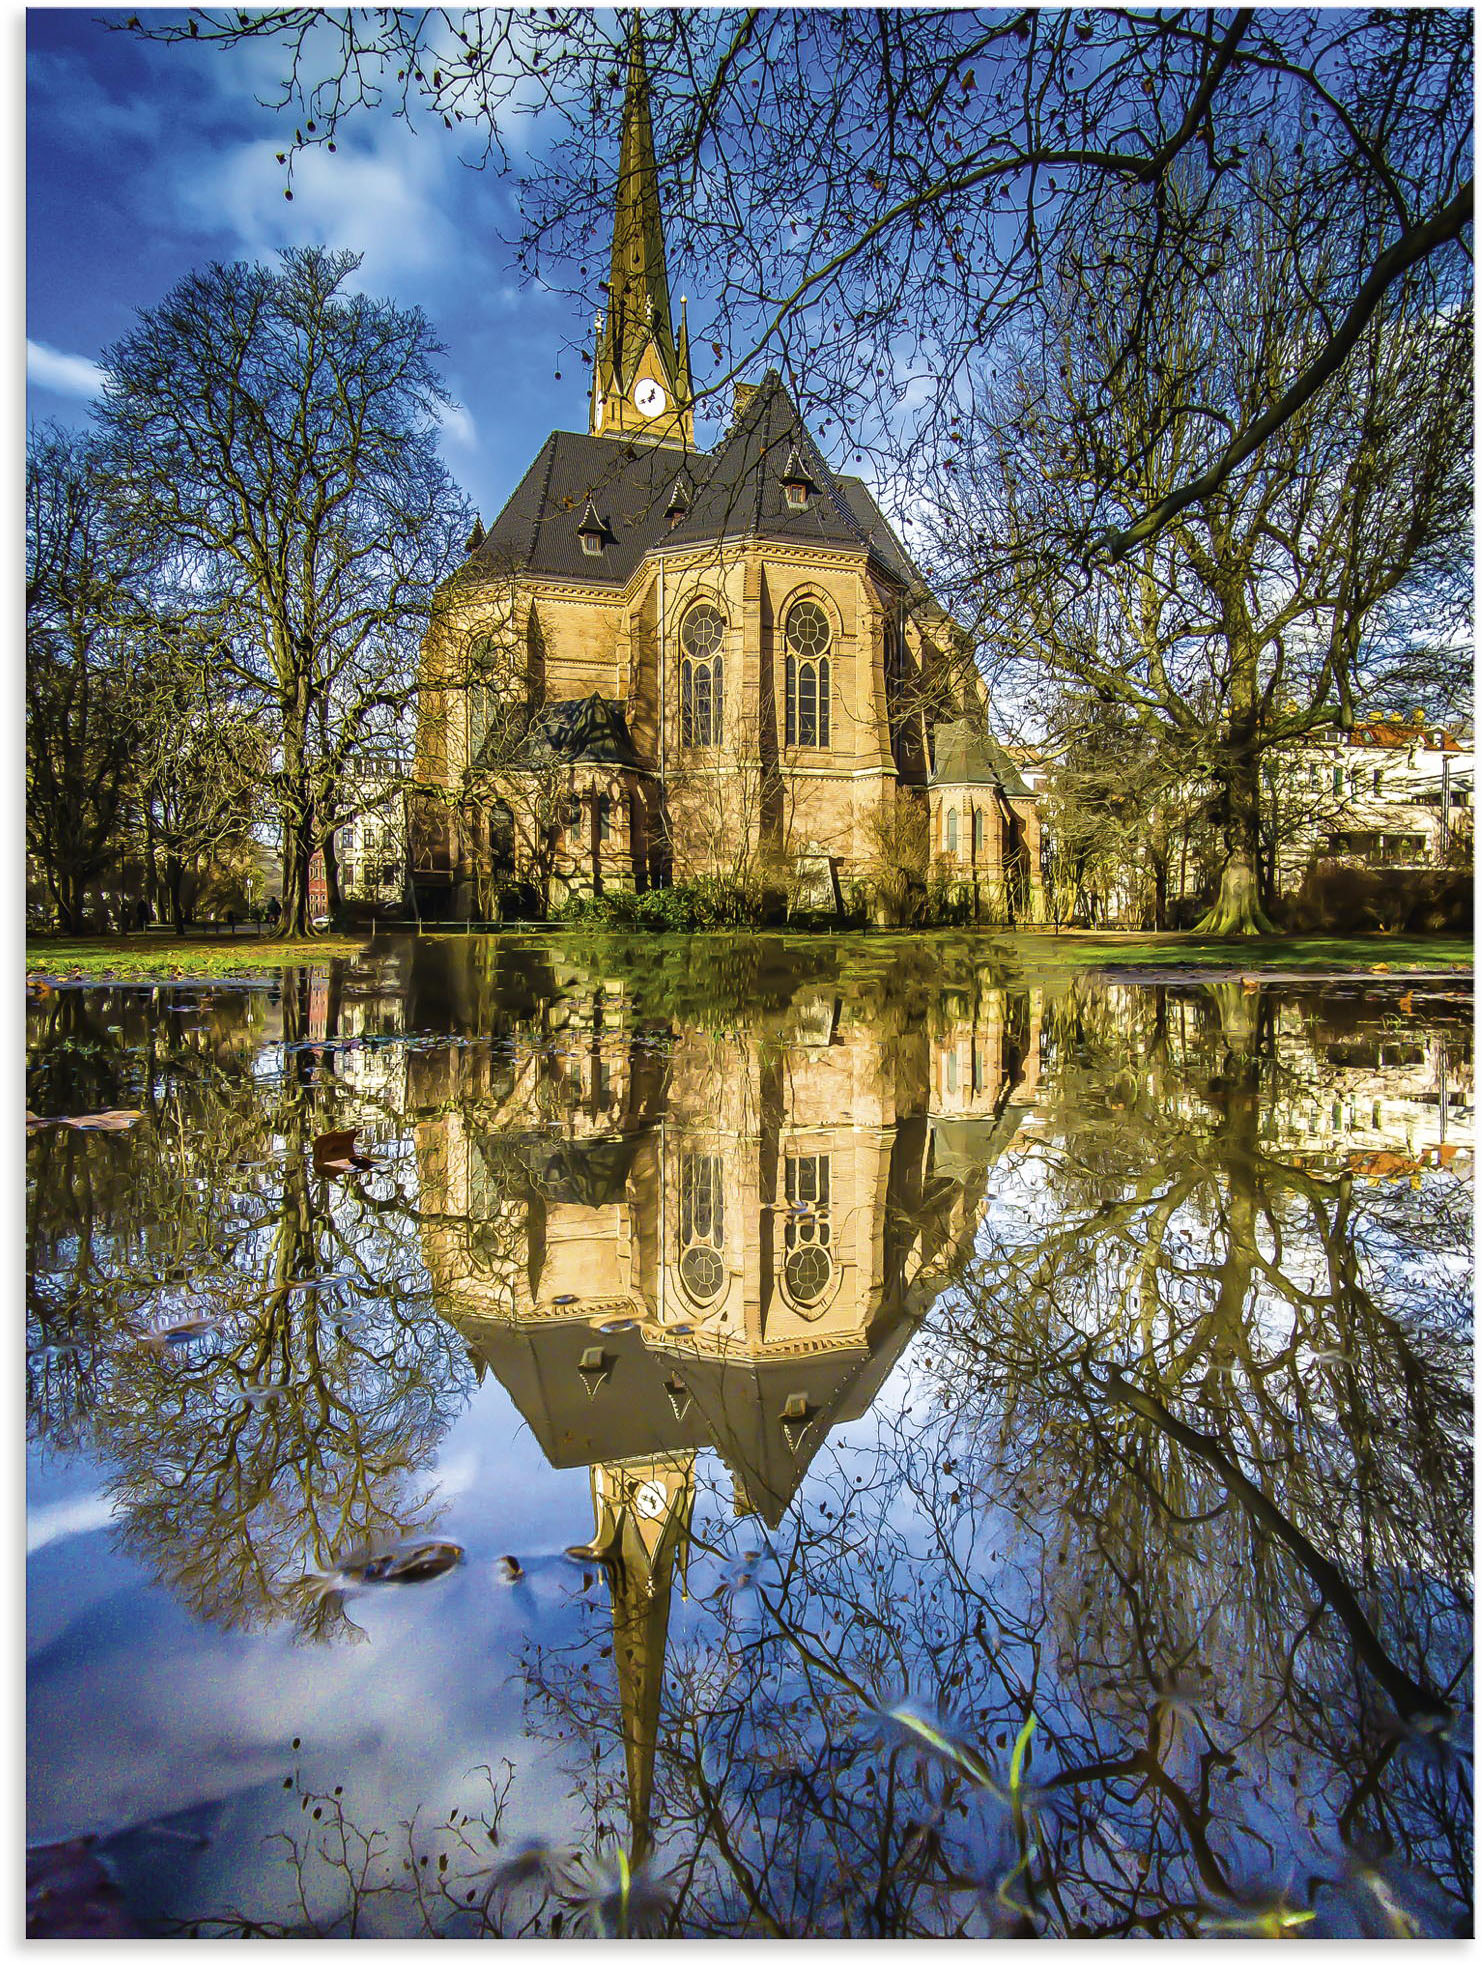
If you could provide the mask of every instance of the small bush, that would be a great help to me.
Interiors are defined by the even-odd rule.
[[[553,918],[562,923],[647,931],[689,933],[707,929],[758,926],[766,919],[765,898],[736,883],[713,876],[702,876],[638,894],[623,889],[598,896],[570,898],[557,909]]]

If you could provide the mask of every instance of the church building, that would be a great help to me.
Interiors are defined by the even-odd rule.
[[[1012,761],[987,730],[987,703],[960,630],[940,606],[863,482],[830,469],[775,370],[735,389],[729,428],[709,453],[695,449],[695,397],[683,300],[677,326],[670,300],[645,68],[635,24],[623,115],[608,303],[596,322],[587,433],[553,432],[487,533],[476,525],[465,564],[444,585],[422,653],[416,794],[412,814],[413,885],[423,917],[490,920],[509,912],[550,913],[569,896],[640,890],[708,875],[770,907],[907,921],[930,890],[980,921],[1035,919],[1042,907],[1036,803]]]

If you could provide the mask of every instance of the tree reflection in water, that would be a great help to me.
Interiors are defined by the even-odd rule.
[[[289,976],[280,1010],[240,995],[185,1023],[164,1000],[66,994],[33,1022],[33,1105],[142,1105],[148,1121],[127,1138],[44,1131],[32,1139],[32,1429],[58,1453],[85,1444],[111,1466],[124,1546],[204,1617],[244,1627],[291,1615],[313,1636],[344,1628],[332,1608],[308,1615],[300,1581],[347,1550],[437,1528],[436,1445],[482,1375],[498,1377],[552,1465],[592,1467],[593,1525],[573,1527],[572,1623],[525,1647],[527,1728],[563,1753],[588,1855],[519,1844],[517,1789],[404,1840],[345,1821],[289,1832],[291,1860],[339,1904],[316,1929],[703,1935],[1398,1935],[1458,1930],[1470,1905],[1470,1154],[1454,1134],[1472,1056],[1462,1006],[1246,990],[1011,986],[964,950],[804,954],[743,941],[698,979],[661,954],[427,947],[396,1003],[347,1015],[323,979]],[[376,1167],[351,1181],[314,1172],[314,1137],[355,1123]],[[223,1328],[181,1347],[140,1345],[141,1329],[197,1305]],[[344,1029],[377,1068],[347,1073]]]

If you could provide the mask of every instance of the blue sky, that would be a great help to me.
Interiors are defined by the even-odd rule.
[[[150,45],[99,24],[128,14],[34,8],[27,13],[27,400],[29,417],[85,425],[98,355],[191,269],[218,260],[266,257],[281,246],[320,243],[364,252],[359,283],[368,291],[421,306],[447,350],[443,377],[461,408],[446,424],[442,448],[449,468],[490,521],[552,428],[586,429],[585,368],[561,350],[574,339],[585,346],[590,321],[574,302],[519,282],[499,235],[510,235],[515,183],[493,167],[469,168],[454,136],[430,123],[413,132],[386,114],[351,121],[334,156],[315,152],[300,160],[290,204],[275,154],[293,130],[259,102],[281,74],[281,56],[263,44],[230,50]]]

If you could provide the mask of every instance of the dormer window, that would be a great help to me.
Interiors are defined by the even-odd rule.
[[[791,450],[781,481],[786,502],[789,508],[797,510],[806,510],[811,496],[816,495],[820,488],[807,472],[796,445]]]
[[[609,536],[608,527],[596,512],[592,502],[589,497],[578,528],[583,553],[588,556],[598,557],[603,554]]]
[[[665,511],[666,520],[671,531],[687,517],[689,509],[689,491],[683,473],[675,481]]]

